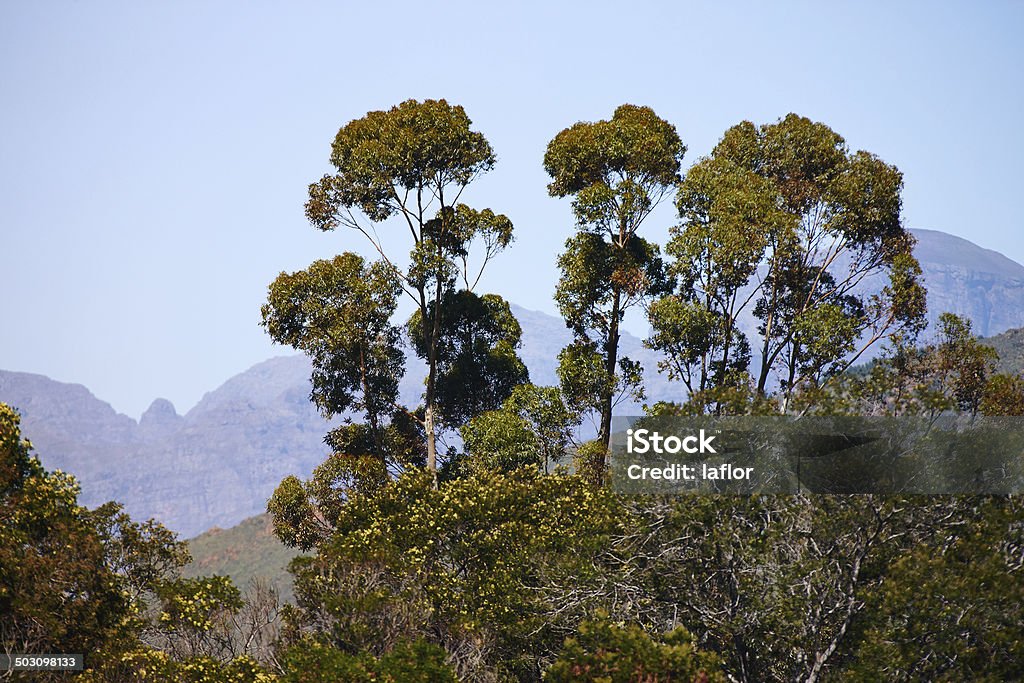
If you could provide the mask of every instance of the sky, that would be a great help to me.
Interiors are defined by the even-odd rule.
[[[480,286],[527,308],[555,314],[556,257],[574,228],[569,201],[548,197],[542,159],[548,140],[575,121],[607,119],[620,103],[647,105],[676,126],[688,149],[683,168],[709,152],[727,128],[745,119],[763,125],[793,112],[828,124],[855,149],[868,149],[904,172],[904,224],[950,232],[1024,263],[1024,221],[1018,208],[1024,143],[1024,2],[533,3],[103,2],[82,2],[0,3],[0,369],[40,373],[60,381],[83,384],[119,411],[137,418],[156,396],[170,399],[183,414],[206,393],[257,362],[292,351],[272,344],[258,324],[267,286],[275,276],[347,250],[369,253],[357,233],[315,231],[302,215],[308,184],[329,171],[329,145],[340,125],[407,99],[443,98],[462,105],[498,155],[498,166],[468,189],[466,202],[509,215],[517,241],[490,265]],[[668,205],[643,228],[651,239],[662,241],[674,219]],[[632,319],[632,332],[643,335],[643,319]]]

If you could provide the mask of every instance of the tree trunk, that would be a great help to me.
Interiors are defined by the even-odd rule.
[[[615,286],[610,317],[608,335],[605,345],[605,368],[608,378],[613,377],[616,369],[619,337],[620,289]],[[602,483],[609,463],[614,385],[609,381],[604,389],[601,399],[601,416],[599,438],[605,449],[603,464],[599,471],[600,479]]]
[[[765,339],[762,345],[761,354],[762,361],[757,384],[757,394],[761,397],[765,397],[765,389],[771,365],[771,359],[769,355],[769,339],[767,335],[770,331],[770,326],[765,334]]]
[[[425,410],[424,426],[426,434],[427,458],[427,467],[432,476],[434,489],[438,488],[437,464],[436,459],[436,442],[433,405],[431,403],[427,403]]]
[[[722,360],[720,368],[719,386],[723,386],[726,382],[728,367],[728,361],[730,350],[731,335],[733,327],[733,319],[730,312],[727,316],[727,323],[725,327],[725,334],[723,342],[723,349]],[[721,403],[716,404],[715,415],[721,415]]]
[[[427,466],[433,480],[433,486],[436,490],[439,485],[437,471],[435,411],[435,387],[438,349],[442,311],[441,306],[441,283],[438,281],[434,299],[434,313],[428,347],[428,372],[425,396],[425,407],[424,426],[426,434],[427,456]]]

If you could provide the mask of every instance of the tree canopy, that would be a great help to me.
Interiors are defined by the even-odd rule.
[[[595,411],[600,415],[599,441],[607,445],[611,435],[611,419],[616,395],[623,389],[639,394],[638,367],[628,358],[619,358],[620,325],[627,310],[651,296],[661,294],[668,287],[658,247],[637,234],[642,223],[679,180],[680,164],[686,149],[673,126],[648,108],[628,104],[618,107],[610,120],[578,123],[560,132],[548,145],[543,165],[552,180],[547,189],[553,197],[573,196],[572,208],[580,231],[566,242],[566,250],[558,259],[561,275],[554,297],[576,340],[560,357],[559,373],[566,394],[575,397],[574,405]],[[603,476],[601,467],[595,475]]]
[[[912,254],[914,239],[903,227],[901,213],[902,174],[867,151],[850,152],[843,138],[823,124],[792,114],[778,122],[757,127],[746,121],[730,128],[709,156],[697,162],[680,185],[675,201],[682,222],[674,228],[666,251],[674,258],[668,267],[679,286],[651,307],[650,320],[654,331],[647,344],[665,354],[663,369],[682,381],[711,410],[720,410],[719,401],[706,397],[709,390],[751,385],[759,396],[779,389],[784,410],[798,389],[823,385],[855,363],[872,344],[921,331],[925,307],[924,291],[919,282],[920,268]],[[757,337],[752,344],[737,323],[744,313],[757,320]],[[751,368],[752,357],[760,367]]]
[[[465,189],[476,177],[493,169],[497,158],[483,134],[470,129],[471,121],[462,107],[451,105],[444,100],[406,101],[386,111],[374,111],[341,127],[333,142],[330,161],[337,171],[310,185],[306,214],[312,224],[323,231],[346,227],[364,235],[416,306],[420,319],[432,322],[418,331],[417,340],[428,368],[421,421],[425,436],[427,468],[437,473],[437,435],[439,414],[438,365],[445,336],[452,331],[445,318],[459,279],[465,290],[474,290],[487,263],[512,242],[512,223],[508,218],[489,209],[477,210],[460,201]],[[411,239],[407,265],[385,248],[375,226],[392,218],[389,229],[406,228]],[[474,253],[479,251],[479,265],[471,262]]]
[[[398,384],[404,372],[405,359],[400,344],[400,330],[391,323],[400,289],[393,271],[382,262],[367,264],[358,254],[347,252],[329,261],[316,261],[308,269],[289,274],[283,273],[270,285],[268,301],[262,308],[263,324],[274,341],[305,351],[313,363],[312,399],[326,418],[353,410],[364,413],[379,455],[383,459],[383,420],[398,408]]]

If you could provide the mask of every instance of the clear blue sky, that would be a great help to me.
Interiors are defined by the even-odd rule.
[[[689,148],[686,165],[708,152],[725,129],[743,119],[765,124],[791,111],[825,122],[845,137],[852,148],[872,151],[905,172],[905,223],[955,233],[1024,263],[1024,222],[1018,209],[1024,153],[1024,3],[809,2],[805,3],[515,3],[223,2],[7,2],[0,6],[0,279],[3,293],[0,368],[41,373],[62,381],[82,383],[117,409],[137,417],[157,395],[171,399],[181,413],[233,374],[284,350],[270,344],[257,323],[267,284],[278,274],[362,245],[352,233],[319,233],[306,223],[302,213],[307,184],[326,172],[329,144],[340,124],[408,98],[440,98],[461,104],[498,152],[498,167],[476,185],[468,200],[507,214],[516,224],[517,241],[492,267],[482,286],[526,307],[554,313],[555,260],[573,226],[568,202],[547,198],[541,160],[548,139],[577,120],[606,118],[620,102],[648,105],[675,124]],[[665,212],[648,231],[663,236],[673,216]]]

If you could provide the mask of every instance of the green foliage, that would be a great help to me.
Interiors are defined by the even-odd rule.
[[[542,455],[535,436],[528,422],[517,414],[502,410],[495,410],[478,415],[465,425],[460,431],[470,458],[467,464],[470,470],[489,470],[510,472],[521,467],[539,467],[542,462]]]
[[[690,393],[705,392],[713,388],[746,384],[750,355],[749,341],[736,325],[737,316],[750,301],[741,291],[755,274],[774,235],[787,229],[793,220],[778,207],[771,183],[750,169],[729,161],[712,157],[701,160],[688,173],[677,194],[676,203],[683,224],[674,228],[666,251],[676,259],[670,266],[670,273],[678,280],[678,293],[667,295],[653,304],[648,313],[654,332],[646,345],[666,354],[660,366],[670,377],[683,381]]]
[[[159,586],[157,592],[163,604],[159,621],[172,631],[204,634],[211,631],[228,617],[242,608],[241,594],[226,576],[213,576],[194,579],[178,579],[165,582]]]
[[[120,578],[123,588],[134,601],[136,608],[141,607],[140,602],[158,584],[190,561],[190,555],[186,544],[177,540],[176,534],[154,520],[134,522],[119,503],[109,502],[88,513],[99,532],[106,556],[106,566]]]
[[[939,528],[936,541],[913,548],[893,562],[881,591],[873,599],[865,616],[866,628],[852,664],[850,680],[1006,681],[1024,678],[1024,583],[1021,579],[1024,536],[1021,505],[1017,498],[993,498],[989,499],[962,499],[959,506],[967,513],[958,515],[957,529]]]
[[[543,164],[552,180],[547,189],[552,196],[573,196],[573,210],[581,232],[569,239],[559,261],[561,276],[555,295],[560,310],[575,338],[571,349],[560,355],[559,372],[567,400],[577,408],[593,409],[600,414],[599,440],[609,443],[612,409],[618,389],[635,387],[639,366],[623,358],[630,376],[626,378],[618,374],[619,326],[626,311],[650,297],[663,293],[668,287],[658,247],[636,234],[640,226],[677,180],[685,148],[673,126],[645,107],[621,105],[611,119],[594,123],[580,122],[560,132],[548,145]]]
[[[421,640],[397,643],[395,647],[378,658],[368,654],[350,654],[311,639],[307,639],[287,649],[284,656],[285,675],[280,679],[283,683],[319,683],[326,680],[353,683],[454,683],[458,680],[453,670],[446,662],[446,654],[444,649]]]
[[[945,313],[940,316],[939,326],[940,340],[936,348],[939,379],[948,389],[959,410],[977,414],[981,404],[988,378],[992,373],[997,357],[995,350],[980,343],[972,332],[972,323],[968,320],[949,313]]]
[[[104,661],[99,669],[88,670],[76,679],[85,683],[134,683],[141,680],[150,683],[273,683],[279,679],[268,672],[249,656],[242,656],[225,663],[206,656],[196,657],[183,661],[176,660],[163,651],[151,648],[140,647],[121,654],[117,658]]]
[[[565,251],[557,260],[562,275],[556,289],[555,299],[568,327],[580,338],[596,330],[606,335],[611,322],[607,308],[618,295],[621,309],[630,307],[653,291],[657,292],[665,286],[663,266],[657,246],[634,234],[609,241],[606,235],[582,232],[568,238]]]
[[[335,454],[317,467],[308,481],[304,482],[293,476],[286,477],[276,489],[268,502],[268,511],[273,517],[275,535],[286,545],[306,551],[318,546],[330,537],[345,506],[352,497],[375,493],[386,483],[387,474],[378,459],[366,456],[350,456]]]
[[[748,340],[731,319],[695,301],[687,301],[676,295],[667,295],[652,303],[648,310],[648,317],[652,327],[652,335],[645,342],[648,347],[664,352],[664,357],[659,363],[659,368],[667,373],[669,378],[682,381],[691,395],[728,387],[741,387],[749,383],[747,372],[750,360],[750,349]]]
[[[84,681],[196,681],[253,682],[270,680],[250,656],[238,656],[232,633],[224,628],[225,615],[236,615],[243,606],[239,592],[224,576],[185,581],[173,578],[189,558],[186,546],[176,540],[175,535],[153,520],[137,524],[114,502],[90,511],[77,505],[78,486],[73,478],[60,472],[48,473],[30,452],[31,445],[21,438],[17,412],[0,403],[0,647],[4,652],[41,653],[81,652],[87,668],[79,678]],[[31,680],[63,680],[65,674],[38,672]]]
[[[293,564],[298,608],[286,614],[292,639],[311,628],[338,650],[382,655],[401,641],[424,638],[458,655],[459,676],[485,671],[538,672],[539,661],[555,649],[580,612],[566,607],[561,618],[555,617],[566,585],[581,587],[597,579],[593,561],[621,520],[609,492],[590,488],[576,477],[541,474],[535,470],[521,469],[510,473],[490,472],[451,481],[434,490],[428,476],[408,472],[373,496],[351,498],[338,518],[334,537],[320,546],[318,556],[298,558]]]
[[[577,449],[579,476],[541,475],[535,468],[503,473],[481,469],[434,490],[427,474],[408,473],[371,495],[351,497],[341,508],[333,535],[320,546],[318,555],[295,560],[298,606],[287,613],[286,645],[306,663],[291,672],[340,671],[357,681],[403,643],[423,640],[443,649],[461,680],[504,676],[523,681],[570,680],[721,680],[724,675],[739,681],[916,679],[908,672],[927,671],[928,680],[1015,680],[1024,618],[1019,584],[1022,510],[1012,498],[822,496],[641,498],[628,501],[589,484],[580,462],[603,458],[603,444],[594,441]],[[607,610],[609,618],[585,622],[597,610]]]
[[[546,472],[550,463],[560,461],[571,441],[573,428],[579,424],[579,417],[567,408],[558,389],[553,387],[539,387],[525,383],[515,388],[500,409],[479,414],[462,427],[460,431],[470,457],[469,464],[471,469],[511,471],[522,466],[542,466]]]
[[[437,368],[436,393],[440,416],[448,426],[459,427],[473,416],[499,407],[515,387],[528,381],[528,370],[515,351],[521,344],[521,328],[506,301],[497,295],[490,294],[479,296],[467,290],[446,292],[439,308],[445,312],[438,326],[441,335],[435,351]],[[431,303],[424,318],[418,310],[409,321],[409,336],[418,355],[426,360],[431,352],[431,338],[437,306]]]
[[[948,313],[940,315],[939,328],[933,342],[918,348],[897,337],[892,347],[861,372],[844,374],[824,390],[807,387],[795,395],[792,404],[795,409],[827,414],[883,415],[924,415],[933,416],[952,411],[993,414],[1014,414],[1016,382],[992,374],[998,358],[993,348],[981,343],[973,334],[970,321]]]
[[[327,418],[352,410],[364,413],[369,426],[373,452],[385,459],[382,421],[393,412],[397,402],[398,384],[404,372],[404,358],[400,346],[400,330],[389,322],[396,308],[400,286],[391,268],[380,261],[367,266],[360,255],[347,252],[329,261],[316,261],[308,269],[290,274],[283,273],[270,285],[267,304],[262,307],[263,325],[274,340],[305,352],[313,363],[312,400]]]
[[[667,402],[658,402],[646,408],[646,412],[650,417],[667,416],[701,416],[713,413],[720,416],[766,416],[779,414],[778,404],[771,398],[759,395],[751,384],[739,383],[735,385],[726,384],[692,392],[683,403]]]
[[[548,462],[556,462],[560,460],[571,443],[574,428],[579,425],[581,417],[567,406],[558,387],[541,387],[530,384],[524,384],[515,388],[503,405],[502,410],[518,416],[527,422],[534,437],[534,446],[542,456],[546,471]]]
[[[603,195],[610,191],[619,199],[607,198],[606,205],[596,212],[594,223],[608,216],[607,209],[614,203],[621,204],[623,213],[638,218],[645,203],[648,208],[657,189],[675,183],[678,179],[680,161],[686,149],[672,125],[657,117],[650,108],[626,104],[617,108],[611,120],[594,123],[580,122],[563,131],[549,144],[544,161],[544,168],[553,179],[548,188],[550,195],[561,197],[577,195],[586,190],[595,195]],[[589,215],[583,207],[577,211],[582,217]],[[619,229],[616,223],[609,225],[612,230]],[[585,203],[589,194],[577,200]]]
[[[127,679],[134,680],[146,669],[146,675],[161,680],[201,680],[224,681],[270,681],[265,669],[273,660],[272,648],[277,631],[278,598],[275,590],[258,581],[251,582],[244,594],[225,576],[201,576],[196,578],[167,578],[154,585],[154,599],[134,642],[130,642],[115,656],[97,659],[97,672],[107,680]]]
[[[980,410],[983,414],[991,416],[1024,416],[1024,380],[1021,376],[999,373],[989,377],[984,393],[979,405]]]
[[[7,652],[43,653],[50,652],[97,652],[116,645],[133,610],[132,595],[115,569],[122,569],[132,582],[145,576],[147,560],[135,567],[141,550],[126,536],[123,557],[109,556],[103,542],[108,525],[98,528],[97,520],[109,521],[112,515],[92,514],[77,504],[78,485],[74,478],[59,471],[48,473],[31,453],[31,444],[21,438],[18,413],[0,402],[0,643]]]
[[[151,621],[141,629],[139,642],[116,657],[102,660],[99,670],[109,680],[118,669],[138,676],[140,667],[160,680],[200,680],[225,681],[270,681],[265,669],[273,660],[273,644],[277,631],[278,598],[274,590],[259,582],[251,582],[244,595],[227,576],[202,576],[197,578],[174,578],[162,581],[155,588],[156,599],[151,610]]]
[[[1019,502],[1004,498],[828,496],[714,497],[689,496],[668,501],[640,500],[633,502],[638,524],[615,545],[625,564],[615,578],[615,594],[643,596],[613,613],[615,618],[645,624],[685,624],[703,648],[717,653],[731,679],[742,681],[830,680],[1008,680],[1018,677],[1019,647],[1024,620],[1019,608],[1021,512]],[[916,678],[917,669],[933,672]]]
[[[699,651],[692,636],[682,627],[660,636],[653,636],[636,625],[623,626],[610,622],[604,614],[598,620],[581,622],[578,635],[567,640],[564,648],[555,663],[545,672],[544,680],[553,683],[587,682],[598,683],[632,683],[638,681],[658,681],[684,683],[725,683],[726,679],[720,672],[717,658],[712,654]]]
[[[607,471],[605,466],[608,450],[606,445],[598,439],[585,442],[579,446],[574,454],[573,460],[574,470],[579,477],[593,486],[598,487],[607,484]]]
[[[380,255],[405,292],[415,302],[420,321],[432,321],[414,335],[413,344],[423,344],[421,356],[427,360],[428,367],[421,424],[425,438],[427,468],[436,472],[437,419],[443,392],[454,393],[456,386],[438,387],[440,346],[452,328],[441,326],[448,318],[448,302],[459,303],[453,296],[459,276],[466,290],[474,289],[488,261],[512,242],[512,225],[509,219],[488,209],[477,210],[458,202],[469,182],[495,165],[495,155],[483,135],[470,129],[471,122],[462,107],[449,105],[445,100],[406,101],[386,111],[375,111],[340,128],[332,147],[331,162],[337,171],[310,186],[306,214],[314,226],[327,231],[343,226],[360,232]],[[412,244],[407,268],[400,267],[394,254],[386,252],[374,225],[392,217],[409,230]],[[488,360],[501,366],[485,369],[482,374],[518,372],[512,351],[506,347],[488,356]],[[477,268],[469,266],[472,244],[482,245],[481,265]],[[462,367],[460,372],[471,378],[481,374],[478,368]],[[448,403],[449,421],[457,410],[458,401]],[[371,224],[362,220],[354,211],[361,211]],[[463,359],[480,360],[471,354]]]
[[[865,152],[849,153],[844,140],[827,126],[792,114],[775,123],[757,127],[746,121],[728,130],[710,156],[699,160],[681,184],[675,201],[682,223],[674,228],[667,252],[675,258],[669,267],[679,289],[651,307],[650,317],[653,333],[646,343],[667,356],[661,367],[695,393],[718,387],[752,385],[762,397],[778,386],[785,409],[797,391],[804,391],[805,399],[851,366],[874,343],[901,335],[915,335],[923,326],[925,294],[918,281],[921,271],[911,252],[913,238],[900,223],[902,178],[898,170]],[[759,322],[755,351],[760,355],[761,368],[757,378],[750,377],[751,343],[737,327],[739,316],[752,313]],[[859,284],[878,275],[889,281],[875,293],[862,293]],[[708,410],[719,414],[723,406],[711,401]]]
[[[469,129],[471,122],[462,107],[449,105],[445,100],[406,101],[386,111],[373,111],[341,128],[334,140],[330,160],[338,172],[310,186],[310,198],[306,208],[307,218],[321,230],[331,230],[339,226],[341,219],[338,214],[345,208],[358,208],[372,220],[378,222],[405,210],[403,192],[440,192],[447,186],[465,187],[474,177],[493,168],[496,158],[484,135]]]
[[[559,352],[558,359],[557,373],[559,377],[561,390],[567,403],[573,411],[583,414],[588,411],[600,409],[602,396],[615,391],[619,384],[619,378],[606,371],[604,359],[594,342],[587,340],[575,340]]]

